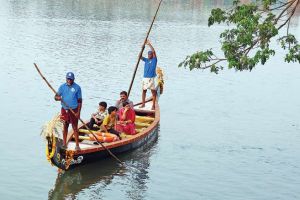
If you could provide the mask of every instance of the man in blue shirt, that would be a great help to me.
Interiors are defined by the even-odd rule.
[[[61,101],[62,108],[61,109],[61,118],[64,123],[63,132],[63,144],[65,149],[67,146],[66,142],[67,138],[69,123],[71,123],[74,132],[76,144],[76,146],[75,150],[80,150],[78,135],[79,137],[78,130],[78,119],[80,118],[80,114],[82,105],[82,95],[80,86],[74,82],[75,78],[74,74],[72,72],[68,72],[66,75],[66,83],[62,84],[59,88],[57,93],[55,96],[55,100],[57,101]],[[70,110],[70,107],[75,112],[75,116]]]
[[[154,49],[149,40],[147,40],[146,45],[150,46],[148,47],[152,50],[148,51],[148,58],[142,57],[140,58],[145,62],[144,69],[144,74],[142,84],[143,89],[142,98],[142,103],[140,107],[141,108],[145,107],[145,103],[146,93],[148,89],[150,89],[152,93],[152,97],[153,101],[152,110],[154,110],[155,109],[156,95],[155,81],[156,73],[157,60],[156,53]]]

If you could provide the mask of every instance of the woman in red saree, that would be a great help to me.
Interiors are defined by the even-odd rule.
[[[131,109],[129,102],[124,102],[123,104],[123,108],[120,109],[118,113],[119,120],[117,125],[117,129],[119,132],[123,132],[126,134],[132,135],[136,134],[135,129],[135,112],[132,107]]]

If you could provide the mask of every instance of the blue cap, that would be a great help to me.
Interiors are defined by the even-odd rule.
[[[66,75],[66,78],[69,79],[70,79],[74,80],[75,78],[74,73],[70,72],[69,71]]]
[[[150,51],[148,51],[148,56],[149,54],[153,54],[153,53],[150,49]]]

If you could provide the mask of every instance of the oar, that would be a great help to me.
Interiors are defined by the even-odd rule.
[[[142,46],[142,48],[139,54],[137,62],[135,68],[132,78],[128,91],[128,97],[129,97],[131,90],[135,77],[139,64],[141,58],[144,50],[145,49],[145,45],[151,30],[156,17],[161,4],[162,0],[160,0],[158,7],[154,16],[151,24],[148,30],[146,37]]]
[[[100,142],[94,134],[84,122],[79,116],[78,118],[80,121],[89,132],[90,133],[91,133],[98,143],[99,144],[115,159],[121,164],[124,165],[122,161],[116,157],[113,153]],[[53,92],[56,94],[57,94],[56,90],[55,90],[43,75],[39,69],[36,63],[34,63],[34,65],[36,69],[42,78]],[[74,111],[61,99],[61,101],[68,109],[69,107],[69,109],[74,116],[76,116]]]

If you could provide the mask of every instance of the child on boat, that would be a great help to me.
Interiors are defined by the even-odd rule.
[[[115,128],[115,126],[117,122],[117,107],[113,106],[110,106],[108,109],[108,114],[104,119],[101,126],[101,131],[108,132],[117,135],[121,140],[120,133]]]
[[[104,119],[108,114],[106,110],[107,106],[107,103],[105,102],[100,102],[99,105],[98,110],[94,113],[92,115],[90,121],[87,125],[88,125],[89,129],[94,130],[99,130],[94,128],[94,125],[97,125],[99,127],[102,123]]]

